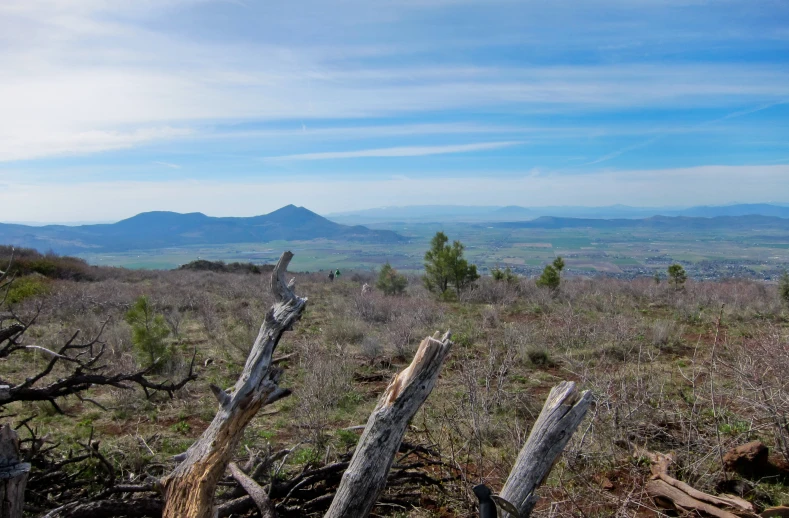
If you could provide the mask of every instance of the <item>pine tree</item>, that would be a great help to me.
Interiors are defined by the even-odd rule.
[[[687,279],[686,273],[683,267],[679,264],[673,264],[668,267],[667,271],[669,278],[669,283],[673,285],[675,289],[680,290],[683,286]]]
[[[557,256],[552,263],[544,268],[543,272],[536,282],[537,286],[549,288],[550,290],[555,291],[559,288],[561,280],[560,273],[564,269],[565,264],[561,256]]]
[[[375,286],[386,295],[396,295],[404,292],[408,282],[406,277],[400,274],[387,261],[379,273],[378,278]]]
[[[442,232],[437,232],[431,241],[431,247],[425,254],[425,272],[424,281],[425,285],[430,291],[446,297],[450,287],[454,288],[457,296],[466,288],[479,278],[475,264],[470,265],[463,257],[464,245],[458,241],[454,241],[452,245],[448,244],[448,237]]]
[[[169,354],[165,341],[170,331],[162,314],[155,314],[153,306],[147,297],[141,295],[134,304],[125,314],[125,321],[132,326],[132,342],[136,351],[140,357],[145,359],[152,366]]]

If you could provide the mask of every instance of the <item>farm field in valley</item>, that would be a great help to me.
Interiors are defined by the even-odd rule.
[[[311,272],[333,269],[373,270],[389,261],[394,267],[407,272],[421,271],[424,253],[434,233],[442,229],[452,240],[460,240],[466,247],[466,254],[484,273],[497,266],[510,268],[521,275],[535,275],[558,254],[564,257],[570,274],[581,275],[603,274],[624,278],[653,275],[657,271],[664,271],[671,262],[681,262],[691,276],[700,279],[715,279],[731,277],[774,278],[789,265],[789,232],[702,231],[684,232],[619,231],[595,229],[511,229],[487,227],[483,225],[426,223],[422,224],[376,224],[370,228],[392,230],[408,238],[408,242],[393,244],[365,244],[346,241],[315,240],[307,241],[275,241],[264,243],[243,243],[228,245],[184,247],[102,254],[81,254],[91,264],[149,269],[174,268],[198,258],[234,262],[271,263],[286,249],[293,250],[296,256],[291,267],[294,271]]]

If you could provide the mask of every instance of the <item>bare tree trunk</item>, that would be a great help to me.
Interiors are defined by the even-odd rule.
[[[410,366],[398,374],[385,391],[369,418],[348,468],[343,475],[340,485],[329,509],[323,518],[364,518],[368,516],[385,486],[388,473],[402,440],[409,422],[427,398],[436,383],[440,369],[451,347],[450,332],[440,338],[438,333],[423,340]]]
[[[217,483],[223,474],[243,434],[244,429],[262,406],[288,395],[290,391],[279,388],[277,384],[282,370],[272,366],[272,356],[283,333],[299,319],[308,301],[293,294],[293,283],[286,284],[284,276],[293,254],[289,251],[282,254],[272,274],[271,286],[276,302],[267,314],[241,375],[231,393],[214,386],[210,386],[220,405],[215,418],[203,434],[185,453],[183,462],[162,481],[165,504],[162,518],[210,518],[214,516],[214,499]]]
[[[29,463],[20,463],[18,435],[7,424],[0,428],[0,518],[22,518],[23,514],[25,488],[31,467]]]
[[[574,383],[564,381],[552,389],[536,422],[512,469],[502,490],[500,496],[511,503],[518,509],[520,518],[528,518],[538,499],[534,492],[545,480],[578,426],[583,419],[591,403],[591,394],[588,390],[579,394]],[[505,512],[505,518],[511,515]]]

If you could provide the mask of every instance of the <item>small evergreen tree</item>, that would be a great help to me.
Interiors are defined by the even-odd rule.
[[[495,281],[505,281],[509,284],[513,283],[517,281],[517,275],[513,273],[509,267],[507,267],[503,270],[497,267],[490,272]]]
[[[386,295],[394,295],[401,294],[404,292],[408,282],[406,277],[400,274],[387,261],[381,269],[375,286]]]
[[[560,272],[564,269],[565,264],[561,256],[557,256],[552,263],[544,268],[543,272],[536,282],[537,286],[549,288],[553,291],[558,289],[561,281]]]
[[[155,313],[152,305],[146,296],[140,296],[125,314],[125,320],[132,328],[132,342],[137,353],[143,361],[149,361],[151,366],[168,355],[168,349],[165,341],[170,331],[163,316]]]
[[[789,273],[786,271],[784,271],[779,281],[779,294],[782,300],[785,304],[789,305]]]
[[[683,267],[679,264],[673,264],[668,267],[667,271],[669,278],[669,283],[673,285],[675,289],[680,290],[683,286],[687,279],[686,273]]]
[[[450,287],[454,287],[457,296],[463,290],[480,277],[474,264],[470,265],[463,257],[464,245],[458,241],[454,241],[452,245],[448,245],[448,237],[442,232],[437,232],[431,241],[431,247],[425,254],[425,271],[424,282],[429,291],[437,293],[443,297],[447,296]]]

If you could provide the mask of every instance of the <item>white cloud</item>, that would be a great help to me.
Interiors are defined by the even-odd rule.
[[[194,133],[190,128],[163,127],[141,128],[129,131],[94,130],[69,132],[64,130],[49,133],[19,130],[4,135],[0,132],[0,162],[20,160],[44,157],[93,153],[128,148],[152,142],[184,138]]]
[[[270,161],[307,160],[320,160],[354,158],[373,157],[406,157],[461,153],[499,149],[518,145],[524,143],[517,141],[506,141],[504,142],[489,142],[453,145],[429,146],[409,146],[384,148],[337,152],[325,152],[288,155],[265,158]]]
[[[117,220],[148,210],[200,211],[215,216],[249,216],[269,212],[289,203],[300,205],[321,213],[327,213],[394,205],[421,205],[438,204],[539,206],[558,205],[602,206],[620,203],[647,206],[714,204],[737,202],[766,202],[789,199],[789,164],[764,166],[709,166],[690,168],[653,170],[608,171],[580,175],[554,174],[547,172],[534,175],[527,171],[517,177],[493,177],[483,174],[466,177],[427,178],[413,172],[380,180],[308,178],[289,181],[196,181],[49,183],[37,184],[8,182],[0,194],[0,221],[104,221]]]
[[[789,95],[789,73],[784,66],[765,64],[628,64],[589,66],[455,66],[439,60],[409,60],[409,53],[425,53],[427,48],[449,44],[441,40],[405,42],[399,47],[371,50],[369,44],[336,34],[330,45],[304,37],[301,44],[290,43],[298,38],[281,32],[258,38],[210,38],[169,29],[176,18],[171,11],[205,3],[198,0],[119,2],[108,0],[4,0],[0,5],[0,140],[14,139],[14,150],[4,149],[0,159],[14,160],[61,154],[90,153],[173,138],[165,132],[141,139],[122,137],[155,128],[219,124],[230,121],[253,121],[395,117],[446,110],[476,110],[494,113],[567,112],[579,113],[631,108],[688,107],[771,102]],[[432,9],[456,2],[419,2],[370,7],[354,1],[328,7],[312,3],[293,7],[275,1],[271,7],[288,23],[301,23],[305,34],[326,25],[321,13],[337,11],[331,19],[354,27],[369,17],[376,22],[400,19],[413,9],[430,5]],[[379,62],[364,58],[377,53],[407,57]],[[265,19],[266,29],[277,29],[274,21]],[[205,138],[214,134],[205,128],[200,134]],[[246,8],[225,4],[229,9]],[[483,45],[479,40],[466,45]]]

